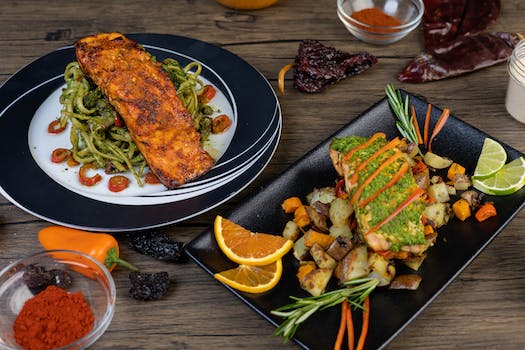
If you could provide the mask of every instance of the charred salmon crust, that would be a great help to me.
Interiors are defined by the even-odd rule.
[[[75,44],[77,59],[83,71],[102,91],[124,121],[135,143],[151,169],[163,184],[169,188],[175,188],[207,172],[214,164],[214,160],[203,148],[200,143],[200,134],[195,128],[191,116],[177,95],[174,85],[158,63],[154,63],[149,55],[139,44],[119,33],[104,33],[79,39]]]

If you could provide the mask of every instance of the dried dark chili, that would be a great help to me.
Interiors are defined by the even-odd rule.
[[[164,232],[150,231],[149,232],[135,233],[130,236],[130,247],[142,254],[150,256],[161,261],[174,262],[187,262],[187,257],[184,251],[184,246],[182,242],[174,241]]]
[[[341,51],[332,47],[326,46],[315,40],[305,40],[300,43],[295,61],[294,76],[294,85],[298,90],[311,93],[320,91],[324,88],[350,76],[364,72],[377,62],[377,58],[366,52],[361,52],[354,54]]]
[[[402,82],[413,83],[418,83],[447,78],[470,72],[506,61],[512,52],[514,47],[520,39],[519,35],[515,33],[497,32],[495,33],[479,33],[474,35],[462,36],[454,41],[443,44],[420,54],[413,59],[398,76],[398,80]]]
[[[144,272],[130,272],[129,277],[130,283],[129,296],[134,299],[139,300],[154,300],[162,298],[167,293],[169,288],[170,280],[168,272],[163,271],[161,272],[148,273]]]
[[[56,269],[47,270],[44,266],[31,265],[26,266],[23,276],[24,282],[33,294],[37,294],[46,289],[48,286],[53,285],[65,289],[71,287],[72,283],[72,278],[70,274],[64,270]]]

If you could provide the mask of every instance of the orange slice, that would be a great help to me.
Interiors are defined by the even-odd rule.
[[[268,265],[256,266],[240,265],[236,268],[224,271],[214,274],[215,278],[225,284],[235,289],[250,293],[263,293],[275,287],[280,279],[282,274],[282,260],[278,258],[278,260]]]
[[[254,233],[220,216],[217,216],[214,223],[214,227],[215,237],[220,248],[225,255],[232,261],[242,265],[257,266],[268,265],[278,260],[288,252],[293,246],[293,241],[288,240],[281,236],[261,233]]]

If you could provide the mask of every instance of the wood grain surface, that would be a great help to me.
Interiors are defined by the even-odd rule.
[[[162,33],[182,35],[216,44],[240,56],[260,71],[276,89],[278,69],[294,59],[300,40],[310,38],[349,52],[368,51],[379,58],[379,64],[366,73],[346,80],[319,94],[303,94],[294,89],[291,80],[286,80],[286,93],[279,96],[283,114],[283,133],[277,152],[264,172],[246,189],[225,204],[185,222],[157,229],[186,243],[210,225],[215,215],[225,212],[253,191],[279,174],[317,144],[384,96],[383,87],[390,82],[415,94],[426,96],[429,101],[441,107],[449,107],[454,115],[525,153],[525,126],[514,120],[505,110],[504,101],[508,77],[505,64],[453,79],[418,85],[396,83],[396,75],[422,47],[422,34],[418,29],[398,43],[387,46],[373,46],[358,41],[347,32],[336,16],[336,0],[281,0],[274,6],[258,11],[239,11],[228,9],[211,0],[137,0],[119,1],[103,0],[80,1],[0,0],[0,83],[5,81],[18,70],[44,54],[72,43],[83,36],[105,31],[119,31],[125,33]],[[122,269],[114,270],[118,298],[115,316],[106,332],[91,349],[297,349],[295,344],[286,344],[271,335],[274,328],[193,263],[180,265],[162,263],[129,250],[126,235],[117,233],[124,257],[150,271],[167,270],[176,280],[168,296],[159,301],[145,303],[132,300],[127,295],[127,272]],[[522,211],[458,278],[388,345],[389,349],[525,349],[525,215]],[[0,195],[0,265],[4,266],[16,259],[40,249],[35,233],[49,224],[15,206]],[[504,0],[502,14],[493,30],[525,32],[525,6],[522,0]],[[331,348],[331,335],[327,335],[327,349]],[[9,164],[3,164],[0,171],[9,171]],[[1,152],[13,152],[4,148]]]

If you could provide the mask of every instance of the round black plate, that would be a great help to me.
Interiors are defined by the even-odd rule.
[[[222,90],[237,113],[237,127],[230,145],[217,164],[217,169],[204,176],[215,176],[245,162],[259,150],[252,145],[262,145],[271,140],[271,144],[258,161],[240,176],[218,188],[202,195],[185,200],[153,205],[126,205],[107,203],[91,199],[71,191],[51,179],[35,162],[28,146],[28,129],[35,111],[49,95],[63,84],[62,76],[66,64],[75,59],[73,47],[61,48],[42,57],[20,70],[0,87],[0,146],[3,151],[3,160],[5,171],[0,172],[0,193],[18,206],[36,216],[61,225],[100,231],[129,231],[164,225],[180,221],[207,211],[230,198],[248,185],[261,172],[272,157],[280,137],[281,113],[277,98],[271,86],[261,73],[239,57],[215,45],[185,37],[159,34],[131,34],[127,36],[145,46],[147,50],[159,59],[175,56],[183,64],[195,59],[203,64],[203,75]]]

